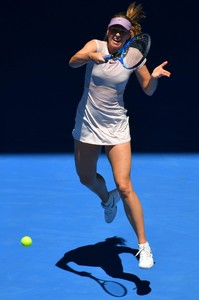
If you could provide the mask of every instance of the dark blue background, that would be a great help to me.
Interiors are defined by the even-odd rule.
[[[73,127],[76,108],[81,96],[83,85],[84,68],[76,69],[69,68],[67,64],[69,58],[89,40],[93,38],[103,39],[109,19],[117,12],[126,10],[130,2],[125,0],[89,1],[72,1],[68,3],[64,1],[8,1],[1,5],[0,14],[1,41],[0,94],[1,105],[0,114],[0,153],[29,152],[68,152],[73,150],[73,142],[71,134]],[[157,65],[165,60],[169,61],[168,68],[172,73],[171,79],[163,78],[159,81],[158,89],[152,98],[145,96],[133,75],[129,82],[125,96],[130,120],[134,151],[141,152],[195,152],[199,150],[199,144],[198,131],[199,127],[198,112],[198,78],[197,23],[196,8],[193,1],[168,1],[162,0],[148,1],[142,1],[147,17],[143,24],[143,31],[150,33],[152,40],[152,45],[147,64],[150,71]]]

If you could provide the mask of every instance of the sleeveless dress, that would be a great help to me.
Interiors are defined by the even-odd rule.
[[[72,132],[73,138],[79,141],[90,144],[101,145],[114,145],[129,142],[131,139],[129,125],[129,118],[127,115],[127,111],[125,108],[123,98],[124,92],[130,76],[134,70],[128,70],[124,68],[118,60],[111,60],[106,63],[97,65],[92,61],[88,62],[86,68],[83,94],[77,108],[75,120],[75,126]],[[107,54],[109,54],[106,41],[95,40],[97,45],[97,52],[101,52]],[[139,68],[145,64],[146,60],[145,59]]]

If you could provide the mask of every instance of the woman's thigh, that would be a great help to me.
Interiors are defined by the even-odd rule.
[[[89,177],[93,177],[96,173],[97,166],[97,162],[99,155],[101,151],[101,146],[99,145],[94,145],[80,142],[80,141],[75,140],[74,142],[74,146],[75,162],[77,172],[80,177],[84,176]]]
[[[114,178],[116,182],[117,185],[123,184],[126,182],[130,181],[131,161],[132,157],[131,152],[131,145],[129,141],[128,143],[120,144],[113,146],[106,146],[105,149],[106,153],[111,165],[113,172]]]

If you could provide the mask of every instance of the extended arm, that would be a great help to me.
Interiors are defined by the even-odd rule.
[[[63,258],[59,260],[56,264],[56,266],[66,271],[68,271],[75,274],[82,276],[90,277],[90,273],[82,271],[78,271],[70,267],[68,264],[70,262],[67,258],[67,256],[64,256]]]

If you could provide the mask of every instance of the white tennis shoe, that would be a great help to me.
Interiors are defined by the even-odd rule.
[[[109,198],[107,202],[105,203],[101,202],[101,205],[104,210],[104,216],[105,220],[107,223],[111,223],[114,219],[116,215],[117,211],[117,203],[120,199],[120,197],[119,193],[117,189],[115,189],[110,192],[109,193]]]
[[[142,268],[146,269],[150,268],[154,265],[154,261],[152,252],[148,242],[144,243],[146,244],[139,244],[139,250],[137,254],[135,255],[138,256],[139,254],[139,267]]]

